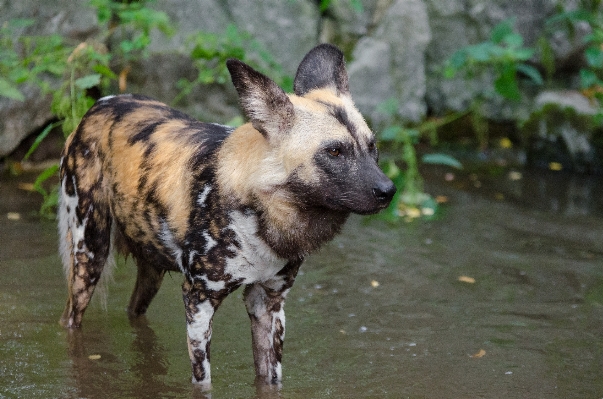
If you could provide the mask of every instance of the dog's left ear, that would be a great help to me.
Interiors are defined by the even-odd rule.
[[[294,91],[296,95],[302,96],[315,89],[324,89],[328,88],[334,91],[338,95],[349,95],[348,75],[345,66],[344,54],[335,46],[328,44],[320,44],[311,50],[304,58],[300,64],[297,71],[294,82]]]
[[[254,127],[269,139],[288,132],[293,125],[295,114],[294,107],[286,94],[274,81],[237,59],[229,59],[226,63],[234,86],[238,93],[241,106],[245,115],[247,116]]]

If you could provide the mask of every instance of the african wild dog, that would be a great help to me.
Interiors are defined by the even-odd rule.
[[[350,213],[374,214],[388,205],[395,191],[393,183],[378,169],[375,137],[352,102],[342,53],[332,45],[319,45],[308,53],[299,66],[294,83],[294,94],[288,95],[271,80],[238,60],[226,62],[243,109],[250,122],[236,129],[212,123],[202,123],[150,98],[132,95],[103,97],[89,111],[66,143],[60,169],[61,183],[59,211],[60,246],[68,283],[68,301],[60,322],[68,328],[77,328],[112,251],[133,255],[138,269],[137,279],[128,309],[129,317],[142,316],[157,292],[166,271],[181,271],[184,276],[183,291],[193,382],[209,384],[212,317],[224,297],[244,284],[244,300],[251,322],[255,370],[259,380],[275,384],[281,380],[281,360],[285,328],[284,301],[305,256],[337,234]]]

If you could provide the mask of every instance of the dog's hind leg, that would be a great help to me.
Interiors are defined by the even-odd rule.
[[[96,180],[92,183],[86,182],[83,177],[79,182],[74,170],[62,164],[61,181],[58,209],[59,220],[60,248],[68,286],[68,297],[66,307],[59,322],[66,327],[75,328],[80,327],[82,318],[110,254],[111,248],[111,219],[109,207],[101,201],[99,174],[93,175]]]
[[[145,313],[150,303],[158,291],[162,282],[166,270],[160,270],[141,260],[136,261],[138,271],[137,274],[137,278],[134,290],[132,294],[128,308],[128,316],[131,318],[135,318]]]

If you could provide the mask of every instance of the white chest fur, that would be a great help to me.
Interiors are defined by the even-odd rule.
[[[239,211],[234,211],[230,213],[231,221],[229,228],[234,231],[240,244],[240,248],[229,248],[238,254],[234,257],[226,260],[225,272],[229,274],[235,279],[243,279],[242,284],[250,284],[256,282],[264,282],[274,278],[277,273],[286,265],[287,260],[278,257],[276,253],[264,242],[258,234],[258,221],[255,215],[246,215]]]

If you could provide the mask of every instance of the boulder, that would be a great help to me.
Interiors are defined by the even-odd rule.
[[[249,34],[282,66],[285,73],[292,76],[306,52],[317,44],[319,16],[318,7],[310,1],[304,0],[291,1],[269,0],[254,2],[203,0],[192,2],[181,0],[167,0],[151,4],[154,8],[168,14],[176,29],[176,34],[169,38],[155,31],[148,59],[137,62],[129,77],[131,85],[128,90],[143,93],[169,103],[178,95],[177,81],[182,78],[194,79],[196,72],[187,52],[186,40],[197,31],[222,34],[230,23],[241,31]],[[239,115],[238,101],[235,93],[230,84],[221,85],[215,84],[197,88],[175,106],[199,119],[224,123]],[[261,55],[252,48],[247,48],[249,58],[261,59]]]
[[[468,109],[472,98],[486,86],[492,87],[492,77],[486,74],[480,78],[472,79],[468,81],[462,78],[446,79],[443,75],[442,65],[454,52],[466,46],[479,43],[489,39],[492,29],[499,23],[510,18],[515,18],[515,28],[524,38],[524,46],[534,46],[538,39],[542,34],[545,21],[555,10],[555,2],[548,0],[529,0],[525,1],[497,0],[488,1],[478,0],[426,0],[430,25],[433,37],[426,50],[426,72],[427,90],[426,100],[428,108],[435,114],[442,114],[449,110],[459,111]],[[511,119],[518,117],[517,113],[525,109],[525,104],[509,105],[495,99],[484,107],[487,116],[494,119]]]
[[[0,3],[0,25],[14,19],[32,19],[36,22],[30,26],[18,30],[14,32],[17,37],[24,35],[46,35],[59,34],[75,41],[84,41],[98,30],[97,18],[94,9],[90,8],[87,1],[78,0],[74,6],[74,0],[58,0],[50,2],[42,2],[31,0],[5,0]],[[23,86],[22,92],[26,100],[22,102],[0,97],[0,157],[10,154],[19,144],[23,139],[53,118],[50,111],[51,95],[41,95],[40,90],[32,86]]]
[[[353,52],[352,60],[349,64],[350,88],[356,104],[366,117],[377,123],[387,118],[377,110],[377,106],[392,97],[398,101],[397,117],[417,123],[426,113],[425,94],[425,50],[431,38],[427,12],[424,2],[420,0],[394,0],[385,12],[381,19],[370,34],[359,40]]]
[[[535,110],[522,128],[523,135],[526,139],[528,150],[528,163],[533,166],[549,168],[553,165],[558,169],[571,170],[582,173],[603,173],[603,149],[594,145],[603,137],[603,127],[597,123],[595,116],[601,111],[588,98],[576,91],[544,91],[535,98]],[[593,140],[596,135],[599,140]]]

